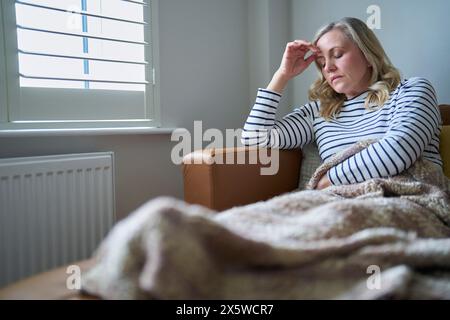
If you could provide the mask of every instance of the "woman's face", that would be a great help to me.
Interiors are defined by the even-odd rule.
[[[316,59],[321,69],[322,74],[331,87],[338,93],[346,94],[347,100],[365,91],[369,87],[371,75],[371,67],[360,49],[339,29],[333,29],[320,37],[316,44],[320,51]]]

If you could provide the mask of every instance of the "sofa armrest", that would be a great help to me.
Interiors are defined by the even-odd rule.
[[[249,147],[238,147],[234,148],[207,149],[195,151],[185,156],[182,165],[184,185],[184,200],[189,203],[198,204],[220,211],[233,207],[268,199],[277,195],[294,190],[298,187],[302,154],[300,149],[290,150],[279,150],[275,153],[270,149],[260,149]],[[260,174],[263,168],[270,171],[277,171],[273,174]],[[260,157],[260,153],[269,157]]]
[[[69,276],[66,271],[69,265],[67,265],[31,276],[11,284],[6,287],[0,289],[0,300],[86,300],[97,299],[99,298],[84,293],[77,289],[69,289],[66,284]],[[71,264],[79,266],[82,274],[93,266],[95,262],[92,258],[88,260],[78,261]]]

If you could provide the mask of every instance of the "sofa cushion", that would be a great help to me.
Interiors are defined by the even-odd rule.
[[[304,190],[307,184],[315,171],[321,164],[321,159],[319,155],[318,149],[315,143],[307,145],[303,147],[302,152],[302,160],[299,180],[299,184],[298,189],[300,190]]]

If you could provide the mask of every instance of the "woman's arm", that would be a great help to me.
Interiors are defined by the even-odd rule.
[[[313,141],[313,127],[314,109],[318,106],[314,103],[310,103],[296,109],[291,113],[285,116],[280,120],[275,120],[277,108],[281,97],[278,93],[264,89],[259,89],[255,103],[246,121],[243,129],[241,141],[243,145],[251,146],[270,147],[285,149],[301,148],[305,145]]]
[[[302,40],[297,40],[287,44],[280,66],[266,89],[259,89],[255,103],[250,113],[244,126],[241,141],[244,145],[253,146],[287,148],[285,149],[302,147],[306,144],[312,141],[313,134],[312,123],[313,113],[312,106],[308,105],[296,110],[292,113],[286,116],[280,121],[275,120],[277,108],[283,91],[289,81],[303,72],[315,59],[318,49],[310,43]],[[309,51],[313,52],[308,58],[304,58]]]
[[[434,136],[438,140],[441,120],[435,92],[430,82],[423,78],[413,78],[408,81],[401,90],[398,95],[389,130],[383,138],[329,170],[328,177],[331,183],[335,185],[358,183],[370,179],[397,175],[407,169],[422,155],[425,148]]]

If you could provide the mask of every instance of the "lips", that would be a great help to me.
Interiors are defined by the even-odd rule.
[[[333,76],[331,79],[332,84],[336,79],[342,78],[342,76]]]

